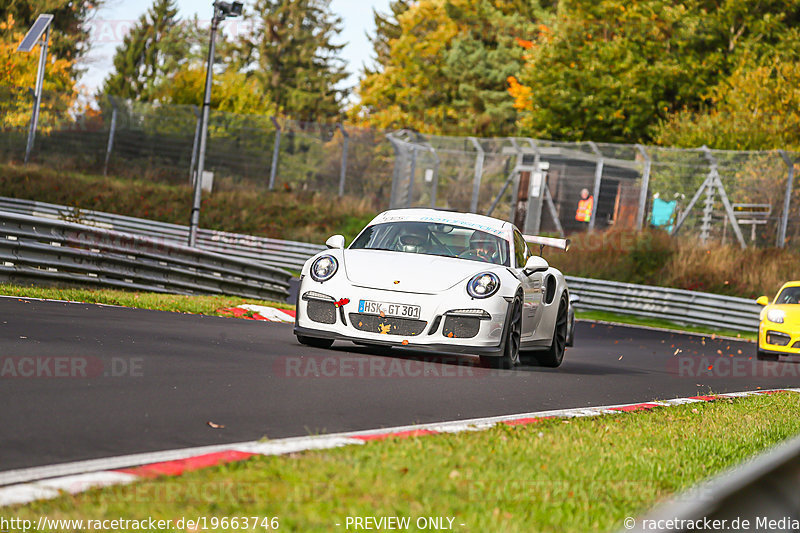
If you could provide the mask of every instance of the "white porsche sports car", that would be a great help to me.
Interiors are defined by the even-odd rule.
[[[525,236],[511,223],[484,216],[427,209],[410,208],[386,211],[374,218],[346,250],[341,234],[331,237],[326,244],[329,249],[309,259],[302,269],[294,331],[300,344],[328,348],[336,340],[346,340],[365,345],[401,346],[445,352],[478,355],[486,366],[509,368],[521,363],[520,351],[529,353],[543,366],[558,367],[573,329],[570,299],[564,276],[541,256],[531,254],[526,242],[543,246],[569,247],[567,240]]]

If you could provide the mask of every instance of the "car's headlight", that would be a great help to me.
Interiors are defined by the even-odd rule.
[[[334,276],[338,269],[338,262],[335,257],[328,255],[324,255],[317,258],[312,264],[310,270],[310,274],[313,279],[318,282],[323,282],[328,280]]]
[[[775,309],[770,309],[767,314],[767,318],[770,322],[777,323],[784,323],[785,316],[785,312],[783,310]]]
[[[497,275],[490,272],[481,273],[472,277],[467,284],[467,291],[470,296],[474,298],[486,298],[495,294],[500,287],[500,281]]]

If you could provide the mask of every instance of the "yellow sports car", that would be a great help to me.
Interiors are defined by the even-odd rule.
[[[777,361],[780,355],[800,355],[800,281],[793,281],[783,285],[775,299],[771,304],[766,296],[761,296],[756,300],[758,304],[765,306],[760,315],[757,356],[759,360]]]

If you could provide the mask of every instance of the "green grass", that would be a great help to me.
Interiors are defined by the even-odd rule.
[[[294,305],[230,296],[192,296],[139,292],[131,292],[107,289],[46,288],[42,287],[27,287],[5,284],[0,284],[0,295],[74,301],[79,302],[122,306],[136,308],[217,316],[231,316],[218,310],[233,307],[246,303],[288,309],[294,309]]]
[[[565,532],[609,531],[619,529],[626,516],[638,516],[659,501],[740,462],[800,432],[800,393],[782,393],[735,400],[725,400],[588,419],[553,419],[526,426],[497,426],[490,430],[372,442],[364,445],[284,456],[261,457],[191,473],[178,478],[159,478],[127,486],[113,487],[5,509],[5,515],[36,520],[41,514],[52,518],[173,518],[192,516],[278,516],[282,531],[343,531],[347,516],[406,516],[415,519],[427,516],[454,517],[454,531]]]
[[[739,338],[743,340],[757,341],[757,332],[742,331],[722,329],[703,326],[688,325],[674,322],[662,319],[621,314],[602,311],[588,310],[581,311],[577,309],[576,314],[576,319],[611,322],[625,324],[645,326],[711,335],[724,336]]]

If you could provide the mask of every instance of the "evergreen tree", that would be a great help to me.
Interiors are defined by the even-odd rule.
[[[373,8],[373,18],[375,25],[375,34],[367,36],[373,47],[375,54],[375,64],[373,68],[365,68],[365,74],[369,75],[380,71],[383,67],[389,63],[391,55],[391,39],[398,39],[401,35],[401,29],[398,20],[399,16],[408,10],[411,4],[410,0],[392,0],[389,5],[390,14],[382,14]]]
[[[254,10],[255,30],[241,41],[241,67],[258,78],[265,93],[273,95],[278,108],[293,118],[306,121],[323,121],[336,118],[340,115],[341,103],[346,91],[335,86],[347,76],[343,62],[337,55],[344,45],[332,43],[342,29],[342,19],[329,11],[329,0],[257,0]]]
[[[117,48],[113,61],[115,70],[104,82],[102,92],[107,94],[135,100],[149,101],[154,99],[159,91],[159,85],[165,82],[179,67],[182,62],[189,56],[191,45],[188,26],[180,22],[177,18],[178,10],[174,0],[155,0],[152,6],[139,19],[124,39],[122,45]]]

